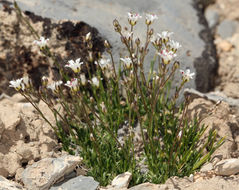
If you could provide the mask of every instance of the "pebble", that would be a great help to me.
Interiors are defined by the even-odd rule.
[[[124,173],[119,175],[114,178],[111,184],[113,188],[127,188],[129,184],[131,179],[132,179],[132,174],[130,172],[126,172]]]
[[[66,182],[53,185],[50,189],[51,190],[96,190],[98,188],[99,184],[99,183],[94,180],[93,177],[82,176],[78,176],[78,177],[73,178],[69,180]]]
[[[214,166],[215,172],[218,175],[228,176],[233,175],[239,173],[239,159],[231,158],[233,159],[226,159],[219,162]]]
[[[223,21],[218,25],[217,32],[223,39],[229,38],[233,36],[233,34],[235,34],[238,24],[236,21],[230,20],[225,20]]]
[[[213,170],[213,164],[212,163],[208,163],[204,165],[203,166],[200,170],[202,172],[207,172]]]
[[[57,158],[46,158],[39,161],[28,167],[23,171],[22,176],[22,180],[25,186],[28,190],[42,190],[49,189],[54,183],[65,175],[66,175],[72,172],[75,168],[81,161],[82,160],[80,157],[76,156],[75,156],[68,155]]]

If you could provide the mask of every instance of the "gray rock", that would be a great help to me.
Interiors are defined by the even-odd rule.
[[[211,28],[211,29],[215,27],[219,22],[219,16],[218,12],[214,9],[213,9],[210,7],[208,7],[205,12],[205,17],[208,23],[209,28]]]
[[[113,47],[113,53],[116,58],[119,58],[119,53],[125,52],[123,48],[118,34],[113,31],[112,20],[117,18],[122,26],[128,25],[127,16],[127,12],[134,11],[142,15],[146,12],[151,12],[159,15],[159,19],[153,25],[155,32],[160,32],[163,30],[167,30],[175,33],[174,39],[180,42],[183,46],[179,52],[179,59],[181,63],[181,69],[189,68],[196,73],[195,79],[186,84],[187,87],[196,88],[196,89],[204,92],[209,90],[213,87],[213,83],[217,68],[215,48],[212,42],[212,37],[209,30],[206,27],[206,22],[201,10],[196,10],[197,6],[194,0],[186,0],[182,1],[174,0],[147,0],[149,1],[141,0],[120,0],[122,1],[114,0],[110,1],[106,0],[70,0],[66,1],[60,0],[57,1],[53,0],[30,0],[19,0],[18,2],[20,7],[24,10],[33,11],[35,14],[56,19],[62,19],[81,20],[97,28],[103,37],[107,38]],[[144,32],[146,27],[143,20],[140,20],[136,26],[135,36],[142,38],[146,35]],[[146,73],[148,72],[150,63],[154,55],[154,50],[146,57],[145,66]],[[181,83],[181,74],[178,72],[175,77],[175,84]]]
[[[68,155],[57,158],[46,158],[37,162],[30,166],[25,169],[22,174],[22,180],[26,188],[30,190],[42,190],[49,189],[50,186],[54,184],[54,183],[65,175],[70,173],[75,169],[76,165],[80,163],[82,159],[80,157],[76,156],[75,156]]]
[[[53,185],[50,189],[51,190],[83,190],[96,190],[98,188],[99,184],[99,183],[95,181],[92,177],[80,176],[73,178],[69,180],[66,182]]]
[[[232,37],[235,33],[237,29],[238,23],[236,21],[230,20],[224,20],[218,25],[217,32],[223,39],[224,39]]]
[[[206,93],[202,93],[194,89],[186,89],[185,88],[184,93],[185,96],[190,95],[190,97],[194,99],[195,98],[204,98],[211,101],[215,103],[219,103],[219,102],[223,101],[227,103],[231,106],[233,107],[237,107],[238,109],[239,105],[239,100],[237,99],[233,99],[235,98],[228,97],[224,94],[221,92],[214,92]]]
[[[10,181],[5,178],[1,176],[0,177],[0,190],[23,190],[23,187],[21,185],[14,182]]]

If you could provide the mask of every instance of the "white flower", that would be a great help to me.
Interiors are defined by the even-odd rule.
[[[94,86],[99,87],[99,81],[97,77],[93,77],[91,81]]]
[[[10,83],[9,87],[13,87],[14,88],[18,91],[22,89],[23,91],[25,88],[25,87],[23,83],[22,82],[23,79],[21,78],[19,79],[10,81]]]
[[[163,31],[161,34],[157,33],[158,37],[162,39],[163,40],[164,40],[168,41],[170,36],[174,33],[173,32]]]
[[[45,39],[45,38],[41,36],[39,40],[34,40],[34,42],[32,43],[36,44],[42,48],[42,47],[46,46],[48,41],[49,41],[49,39]]]
[[[127,57],[125,58],[120,58],[120,59],[125,65],[127,69],[131,68],[132,63],[131,58]]]
[[[70,87],[72,91],[77,91],[78,89],[78,79],[77,78],[73,78],[73,79],[70,80],[72,81],[66,81],[68,82],[64,85]]]
[[[158,51],[158,55],[160,55],[162,57],[164,64],[169,64],[172,59],[177,56],[173,51],[169,51],[166,49],[161,50],[159,53]]]
[[[130,40],[133,34],[133,32],[125,31],[124,30],[123,35],[127,40]]]
[[[194,77],[195,73],[190,73],[190,69],[186,69],[186,71],[182,70],[180,70],[180,71],[182,75],[183,80],[186,81],[190,81],[188,80],[193,79],[193,75]]]
[[[148,25],[152,24],[154,20],[158,19],[158,16],[154,14],[146,14],[146,24]]]
[[[80,74],[80,80],[82,85],[84,86],[86,83],[86,79],[85,74]]]
[[[64,82],[61,81],[58,81],[54,82],[46,87],[50,89],[54,92],[57,92],[59,90],[59,86]]]
[[[150,39],[151,43],[155,46],[159,46],[160,44],[160,38],[155,36],[156,35],[152,35]]]
[[[137,22],[139,18],[142,18],[142,16],[141,16],[137,13],[128,13],[128,20],[130,24],[130,25],[134,26]]]
[[[174,49],[174,51],[182,47],[179,43],[180,42],[173,41],[175,40],[171,40],[169,41],[170,49],[171,47],[173,51]]]
[[[110,59],[106,59],[102,58],[97,62],[94,63],[97,65],[98,65],[103,69],[108,68],[110,63]]]
[[[74,61],[75,60],[69,60],[68,63],[70,64],[66,65],[65,66],[65,67],[69,67],[70,68],[76,73],[80,72],[81,68],[81,66],[83,63],[84,62],[80,62],[80,59],[82,58],[79,58]]]

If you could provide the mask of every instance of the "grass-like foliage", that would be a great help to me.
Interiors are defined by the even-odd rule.
[[[192,121],[187,116],[187,108],[190,98],[185,96],[185,101],[179,104],[177,100],[184,84],[188,82],[195,75],[190,70],[180,71],[182,75],[181,83],[174,91],[170,91],[174,74],[179,71],[179,62],[175,61],[177,49],[182,46],[170,38],[172,33],[165,31],[155,36],[151,24],[158,16],[151,14],[146,14],[146,39],[142,41],[134,35],[134,29],[140,17],[138,14],[128,13],[129,28],[123,28],[116,19],[113,23],[115,30],[119,35],[123,44],[128,51],[126,56],[117,61],[117,67],[111,51],[111,45],[105,40],[105,48],[109,55],[109,59],[101,57],[98,61],[91,58],[93,45],[91,33],[86,34],[84,41],[87,45],[89,55],[87,64],[77,60],[71,60],[63,67],[58,66],[62,77],[62,81],[49,82],[48,78],[42,77],[42,85],[39,90],[34,89],[28,76],[10,82],[12,86],[25,97],[51,126],[62,144],[62,148],[71,154],[78,154],[83,158],[88,170],[88,175],[92,176],[103,185],[107,185],[116,175],[128,171],[132,172],[133,176],[132,185],[147,181],[155,183],[163,183],[171,176],[187,176],[193,173],[209,160],[214,151],[223,143],[223,139],[216,141],[216,131],[210,131],[207,139],[202,138],[206,129],[196,118]],[[47,104],[55,116],[56,124],[50,123],[39,108],[37,102],[34,101],[35,97]],[[41,37],[41,41],[34,41],[39,46],[42,53],[49,57],[54,59],[45,39]],[[154,46],[155,56],[151,63],[144,62],[150,45]],[[151,64],[151,69],[146,77],[144,68],[144,64]],[[55,108],[56,104],[60,105],[61,110]],[[83,66],[87,72],[83,73]]]

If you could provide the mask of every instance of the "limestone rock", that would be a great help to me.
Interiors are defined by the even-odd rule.
[[[132,179],[132,174],[130,172],[126,172],[124,173],[119,175],[114,178],[111,184],[113,188],[119,188],[117,189],[122,188],[127,188],[129,184],[131,179]]]
[[[24,189],[21,185],[14,182],[10,181],[5,178],[1,176],[0,177],[0,189],[3,190],[22,190]]]
[[[223,160],[217,163],[214,168],[215,168],[215,170],[216,174],[221,175],[229,176],[232,175],[239,173],[239,159],[225,159],[227,160]]]
[[[213,168],[213,164],[212,163],[208,163],[204,165],[203,165],[201,169],[199,170],[202,172],[207,172],[212,170]]]
[[[11,177],[15,176],[17,171],[20,171],[20,168],[24,168],[30,161],[34,160],[38,160],[49,156],[56,155],[57,149],[57,142],[56,137],[53,131],[39,116],[31,106],[25,107],[24,104],[18,95],[15,95],[14,98],[5,98],[0,101],[0,175],[5,177],[9,176]]]
[[[83,190],[97,190],[99,185],[99,183],[95,181],[92,177],[80,176],[73,178],[63,183],[53,185],[50,189],[51,190]]]
[[[22,180],[26,187],[30,190],[43,190],[47,189],[58,180],[64,176],[64,175],[69,173],[73,171],[75,169],[76,165],[80,163],[81,162],[81,158],[77,156],[76,156],[67,155],[62,157],[56,158],[46,158],[35,163],[31,166],[27,167],[22,174]]]

